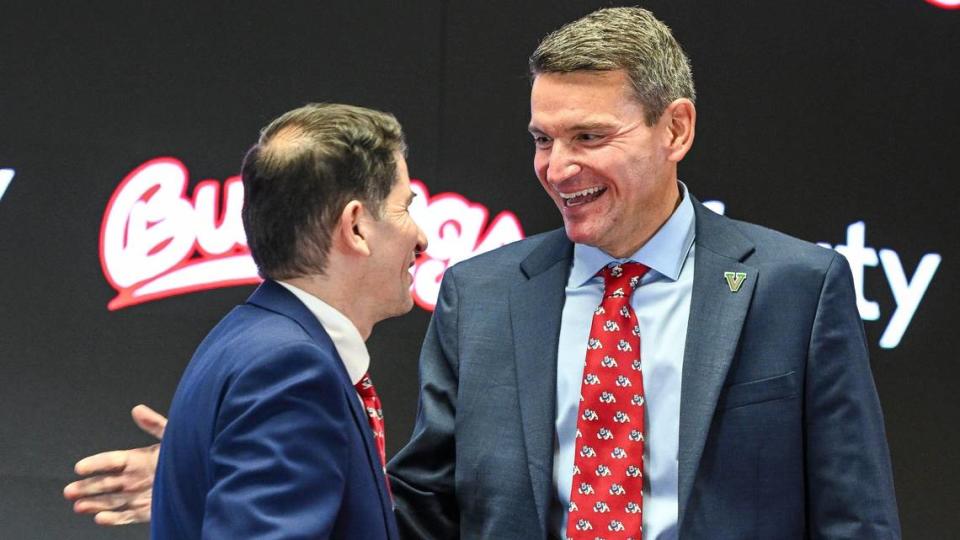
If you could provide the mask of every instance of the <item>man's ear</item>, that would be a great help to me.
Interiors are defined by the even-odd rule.
[[[370,250],[368,243],[368,221],[363,203],[357,200],[352,200],[345,205],[335,226],[334,237],[334,244],[346,253],[369,256]]]
[[[680,98],[670,103],[665,110],[660,120],[664,124],[667,147],[667,160],[674,162],[680,162],[692,146],[695,134],[696,112],[693,102],[686,98]]]

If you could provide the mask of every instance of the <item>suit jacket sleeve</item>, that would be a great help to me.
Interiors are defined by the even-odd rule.
[[[862,322],[857,310],[851,275],[845,260],[838,254],[831,264],[825,277],[812,330],[805,384],[806,457],[809,533],[812,538],[865,538],[876,539],[899,538],[900,534],[890,463],[879,400],[873,382]]]
[[[436,307],[425,338],[420,357],[420,398],[414,431],[410,441],[387,465],[395,502],[400,535],[404,538],[419,539],[459,538],[459,514],[455,493],[455,443],[454,434],[457,402],[458,374],[458,296],[453,272],[448,269],[443,279]]]
[[[349,444],[345,434],[351,429],[348,396],[343,389],[343,384],[333,371],[336,359],[313,343],[302,342],[283,346],[264,358],[257,359],[237,375],[224,396],[216,421],[211,449],[212,485],[206,500],[202,538],[326,538],[330,536],[343,495]]]

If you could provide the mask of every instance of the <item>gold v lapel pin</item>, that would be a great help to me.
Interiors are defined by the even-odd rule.
[[[724,272],[724,277],[726,281],[731,292],[735,293],[739,291],[744,281],[747,276],[747,274],[743,272]]]

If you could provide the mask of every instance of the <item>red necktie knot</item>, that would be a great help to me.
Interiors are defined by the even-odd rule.
[[[626,263],[619,263],[605,267],[598,273],[603,275],[605,283],[604,297],[625,298],[629,300],[634,290],[638,287],[643,276],[650,268],[642,264],[634,262],[628,262]]]

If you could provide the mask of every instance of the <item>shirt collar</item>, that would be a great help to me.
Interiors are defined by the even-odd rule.
[[[583,244],[575,244],[572,269],[569,284],[576,287],[580,287],[589,281],[604,267],[614,261],[619,262],[634,261],[645,265],[658,274],[675,281],[679,278],[683,266],[694,240],[695,232],[695,215],[693,205],[686,186],[678,181],[682,198],[681,202],[667,221],[654,236],[629,257],[622,259],[615,258],[595,247]]]
[[[353,323],[343,314],[317,297],[303,290],[283,281],[277,281],[297,297],[317,319],[331,339],[348,373],[352,384],[356,385],[368,371],[370,360],[369,353],[359,332]]]

